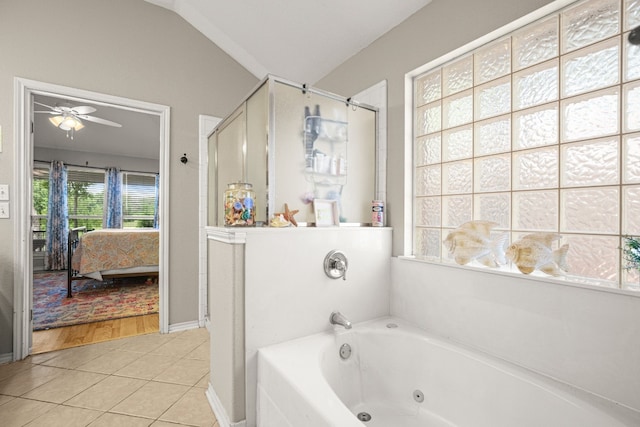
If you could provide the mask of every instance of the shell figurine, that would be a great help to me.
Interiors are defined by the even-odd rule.
[[[552,250],[552,243],[562,237],[553,233],[534,233],[526,235],[519,240],[511,244],[506,252],[507,258],[513,262],[522,273],[529,274],[536,270],[536,269],[553,276],[559,276],[568,271],[568,266],[566,262],[566,257],[569,247],[566,243],[556,250]]]
[[[474,260],[476,260],[486,266],[494,268],[501,264],[506,264],[505,251],[508,235],[507,233],[502,233],[493,238],[491,235],[492,229],[499,225],[494,222],[478,220],[464,223],[454,230],[449,233],[443,242],[449,252],[458,264],[465,265]]]

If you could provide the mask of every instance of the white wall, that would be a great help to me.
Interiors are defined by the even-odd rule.
[[[392,231],[388,228],[356,227],[328,228],[292,228],[283,229],[255,229],[247,231],[245,249],[245,265],[250,267],[245,270],[245,328],[247,411],[247,427],[255,427],[255,415],[257,372],[257,350],[261,347],[320,332],[331,328],[329,317],[333,311],[340,311],[353,322],[360,322],[389,314],[389,287]],[[333,249],[341,250],[346,254],[349,264],[346,280],[328,278],[324,272],[323,265],[325,256]]]
[[[640,320],[640,297],[578,287],[454,266],[431,264],[412,260],[393,258],[392,266],[391,313],[435,334],[505,359],[640,411]]]

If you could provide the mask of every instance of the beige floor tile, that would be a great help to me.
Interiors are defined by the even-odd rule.
[[[56,357],[61,354],[62,351],[53,351],[51,352],[42,353],[40,354],[31,355],[25,360],[33,364],[41,364]]]
[[[121,339],[122,345],[118,347],[120,350],[124,350],[145,353],[147,353],[171,341],[176,338],[170,334],[163,334],[155,333],[145,335],[126,338]]]
[[[105,413],[88,426],[91,427],[148,427],[153,421],[152,419],[142,418],[119,414],[109,413]]]
[[[133,378],[113,376],[110,376],[95,384],[74,397],[66,401],[65,405],[73,406],[104,411],[108,411],[147,383],[147,381]]]
[[[30,369],[21,371],[10,377],[0,381],[0,394],[16,396],[20,396],[54,379],[55,378],[68,372],[67,370],[53,367],[35,365],[31,365]]]
[[[202,360],[206,360],[206,361],[210,360],[210,345],[208,341],[201,344],[197,347],[191,352],[185,356],[185,358],[192,359]]]
[[[0,395],[0,406],[4,404],[9,402],[10,401],[15,399],[15,397],[11,396],[4,395]]]
[[[19,361],[17,362],[4,364],[0,365],[0,381],[1,381],[16,374],[17,373],[31,368],[32,366],[31,364],[23,361]]]
[[[90,345],[88,346],[71,348],[60,351],[57,356],[42,363],[42,365],[64,368],[69,369],[74,369],[100,356],[104,352]]]
[[[210,406],[203,390],[199,389],[191,389],[183,396],[170,408],[166,412],[160,416],[159,420],[196,426],[211,427],[216,419]]]
[[[106,378],[106,375],[94,373],[78,371],[68,371],[68,372],[58,376],[46,383],[32,390],[24,395],[23,397],[55,403],[62,403],[80,393],[93,385]]]
[[[109,411],[111,412],[143,417],[156,418],[160,416],[189,390],[189,387],[180,385],[161,383],[152,381],[146,384]]]
[[[129,364],[140,358],[140,353],[130,351],[126,351],[118,349],[112,349],[114,350],[109,350],[104,354],[82,365],[78,366],[78,370],[108,374],[111,374],[123,368]]]
[[[168,368],[160,374],[156,376],[153,380],[156,381],[180,384],[191,386],[195,385],[199,381],[209,372],[209,362],[205,361],[189,359],[180,359],[174,363]]]
[[[188,425],[183,424],[179,424],[162,421],[156,421],[150,426],[153,427],[193,427]]]
[[[16,398],[0,407],[0,419],[3,427],[14,427],[23,426],[39,416],[56,407],[56,405],[50,403],[20,398]]]
[[[151,354],[140,355],[137,360],[114,372],[114,375],[131,377],[150,380],[163,372],[178,360],[178,358],[161,355]]]
[[[82,427],[86,426],[91,422],[100,416],[103,412],[87,409],[70,407],[62,405],[58,405],[58,406],[38,417],[28,424],[27,427]]]
[[[154,354],[165,355],[174,357],[181,358],[185,356],[195,350],[201,343],[183,339],[177,338],[151,351]]]
[[[209,385],[209,379],[210,377],[208,372],[205,376],[194,385],[194,387],[207,389]]]

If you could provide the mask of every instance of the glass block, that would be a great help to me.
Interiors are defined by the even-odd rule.
[[[456,162],[444,164],[442,166],[442,187],[443,191],[442,194],[460,194],[471,193],[472,189],[472,160],[465,160]]]
[[[572,53],[562,57],[562,91],[563,97],[567,97],[617,84],[620,80],[619,64],[620,56],[620,41],[617,37]]]
[[[416,135],[423,135],[435,132],[441,130],[441,107],[440,102],[436,102],[418,108],[416,114]]]
[[[510,174],[511,168],[511,154],[477,158],[475,160],[475,192],[491,192],[506,191],[510,190],[511,184],[511,178]]]
[[[458,60],[444,67],[442,72],[443,76],[443,83],[444,95],[447,96],[472,87],[473,85],[473,55]]]
[[[513,113],[513,150],[532,148],[555,144],[558,142],[558,103],[552,104]]]
[[[625,186],[623,189],[623,211],[622,216],[623,218],[622,233],[628,235],[640,235],[640,186]]]
[[[511,197],[510,193],[494,193],[490,194],[479,194],[474,196],[475,200],[474,205],[474,218],[489,221],[495,222],[499,224],[499,228],[508,229],[510,225]]]
[[[619,166],[619,137],[610,138],[582,143],[567,144],[562,146],[561,184],[564,187],[610,185],[618,184],[620,179]]]
[[[513,192],[513,229],[516,230],[558,232],[558,190],[550,190],[548,191],[539,191]]]
[[[584,139],[595,138],[618,133],[620,128],[619,121],[619,89],[616,87],[609,89],[584,95],[561,101],[561,110],[563,115],[562,128],[562,142]]]
[[[559,39],[558,34],[558,25],[559,20],[557,15],[552,17],[535,23],[514,34],[512,37],[513,67],[515,71],[537,64],[552,58],[558,56]]]
[[[416,228],[415,242],[415,256],[421,258],[440,258],[440,249],[442,245],[442,242],[440,229]]]
[[[558,188],[558,171],[559,163],[557,146],[514,153],[513,154],[513,175],[512,184],[514,190]]]
[[[468,195],[463,195],[459,196],[444,196],[442,199],[442,218],[443,226],[456,228],[464,223],[472,220],[472,196]]]
[[[475,70],[474,74],[475,78],[475,84],[478,85],[506,75],[510,73],[511,55],[511,38],[505,38],[485,48],[479,50],[475,52],[474,57]]]
[[[571,232],[596,234],[601,233],[618,234],[620,227],[619,207],[620,201],[619,187],[597,187],[599,188],[571,189],[561,190],[561,232]]]
[[[428,197],[424,198],[416,198],[416,222],[418,226],[424,226],[439,227],[441,220],[441,197]]]
[[[435,101],[441,98],[441,76],[440,69],[436,71],[420,77],[415,80],[416,92],[416,105],[419,106]]]
[[[475,119],[480,120],[507,113],[511,111],[511,80],[508,75],[507,77],[495,81],[480,87],[476,87],[474,96],[475,106]]]
[[[566,53],[604,39],[617,34],[620,30],[620,4],[619,0],[593,0],[583,2],[564,11],[561,17],[562,52]]]
[[[623,43],[624,55],[624,66],[623,70],[624,76],[624,82],[640,78],[640,45],[633,45],[629,43]],[[623,35],[623,40],[627,40],[628,36],[628,32]]]
[[[443,117],[443,128],[445,129],[469,123],[473,121],[473,95],[471,90],[446,98],[442,101]]]
[[[624,101],[623,106],[624,128],[625,132],[637,131],[640,130],[640,81],[628,84],[623,87],[623,97]]]
[[[622,288],[628,290],[636,291],[640,291],[640,271],[632,269],[630,270],[622,270]]]
[[[473,153],[473,132],[472,125],[464,127],[442,132],[442,155],[444,161],[458,160],[472,157]]]
[[[496,118],[481,122],[476,123],[474,127],[475,135],[474,139],[475,151],[476,156],[499,153],[509,151],[511,147],[511,119],[509,115]]]
[[[515,74],[513,78],[513,109],[517,110],[534,106],[554,101],[558,99],[558,61],[554,60],[548,62]]]
[[[416,142],[416,165],[419,166],[437,163],[441,162],[441,138],[440,133],[430,135],[418,138]]]
[[[617,286],[620,262],[619,251],[619,238],[614,236],[580,235],[568,235],[563,237],[563,243],[569,244],[569,248],[566,259],[569,269],[568,275],[594,279],[605,282],[604,284],[611,286]]]
[[[439,195],[441,190],[441,165],[434,165],[431,166],[416,168],[416,176],[415,191],[417,196]]]
[[[640,24],[640,0],[624,0],[624,11],[625,21],[624,30],[630,30],[634,28]]]
[[[627,135],[623,137],[623,183],[627,184],[632,183],[640,183],[640,134],[636,134],[632,135]]]

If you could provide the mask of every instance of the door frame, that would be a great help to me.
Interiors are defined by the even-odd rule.
[[[31,210],[32,188],[33,144],[32,122],[33,118],[33,110],[32,95],[72,97],[97,104],[101,104],[159,116],[160,121],[159,138],[160,147],[159,158],[159,228],[160,232],[159,257],[159,324],[161,333],[167,333],[169,329],[168,321],[169,235],[169,195],[170,107],[111,95],[15,77],[14,82],[14,181],[16,198],[12,212],[15,224],[14,271],[13,360],[22,360],[30,354],[32,337],[32,321],[31,317],[32,299]]]

